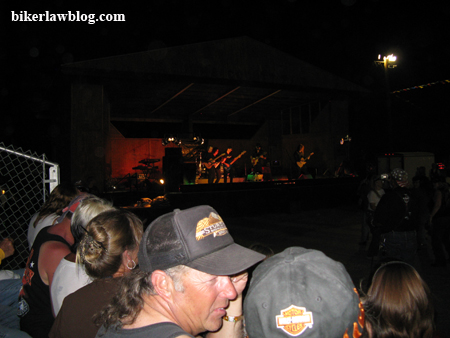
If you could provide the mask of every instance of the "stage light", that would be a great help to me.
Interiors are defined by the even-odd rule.
[[[159,179],[159,183],[162,185],[166,184],[165,183],[164,179],[160,178],[162,179]]]
[[[173,143],[178,146],[180,146],[182,142],[181,138],[179,138],[176,136],[169,135],[169,136],[164,138],[162,141],[162,145],[165,146],[169,144],[169,143]]]

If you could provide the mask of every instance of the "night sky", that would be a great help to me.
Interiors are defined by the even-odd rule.
[[[431,85],[391,95],[395,130],[406,130],[396,145],[404,151],[422,150],[435,152],[439,160],[448,160],[448,126],[445,117],[449,110],[450,83],[442,85],[441,81],[450,80],[450,3],[431,6],[424,2],[369,0],[298,1],[293,0],[253,1],[240,0],[202,1],[177,0],[157,1],[89,1],[84,5],[60,0],[48,1],[3,1],[0,6],[1,22],[0,71],[0,142],[46,154],[52,161],[63,162],[62,153],[67,153],[70,110],[70,81],[60,70],[61,64],[179,45],[246,35],[377,92],[384,89],[384,68],[373,65],[378,55],[396,54],[398,58],[398,67],[389,71],[389,85],[392,92],[430,83]],[[35,14],[49,13],[114,14],[125,14],[126,22],[98,22],[92,25],[85,22],[26,22],[12,21],[12,11],[18,14],[22,11]],[[359,116],[351,123],[354,133],[379,128],[383,134],[384,116],[371,113],[366,116]],[[372,134],[369,140],[359,140],[362,145],[375,143]]]

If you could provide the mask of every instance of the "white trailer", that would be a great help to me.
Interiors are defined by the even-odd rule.
[[[394,153],[387,153],[383,155],[378,157],[378,174],[389,173],[396,168],[401,168],[405,170],[408,174],[410,179],[415,176],[422,170],[428,178],[433,163],[435,163],[435,157],[433,153],[425,152],[396,152]]]

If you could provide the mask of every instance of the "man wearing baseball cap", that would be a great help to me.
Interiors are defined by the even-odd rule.
[[[350,277],[342,264],[331,259],[320,251],[296,247],[291,247],[267,259],[254,270],[247,295],[244,302],[245,325],[249,338],[287,338],[291,337],[312,338],[359,338],[363,332],[364,322],[364,311],[357,292]]]
[[[144,233],[138,255],[139,267],[122,280],[119,292],[108,307],[102,312],[99,322],[103,324],[96,337],[157,337],[161,338],[184,337],[192,337],[206,331],[212,332],[221,329],[220,333],[210,334],[219,337],[242,337],[242,303],[241,294],[247,280],[245,270],[262,260],[265,256],[235,243],[222,219],[212,207],[203,205],[183,210],[177,209],[170,213],[161,216],[151,223]]]

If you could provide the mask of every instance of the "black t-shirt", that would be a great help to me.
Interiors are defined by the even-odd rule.
[[[166,338],[174,338],[179,336],[184,335],[194,338],[193,336],[186,332],[174,323],[170,322],[164,322],[160,323],[154,324],[151,325],[133,329],[118,329],[115,327],[110,328],[106,331],[104,326],[101,327],[96,336],[96,337],[100,338],[108,331],[106,337],[113,338],[127,337],[128,338],[147,338],[151,337]]]
[[[420,208],[416,197],[412,194],[410,190],[406,188],[397,187],[383,195],[375,210],[374,219],[374,224],[375,224],[381,227],[381,232],[384,233],[391,231],[411,231],[416,230],[419,213]]]

